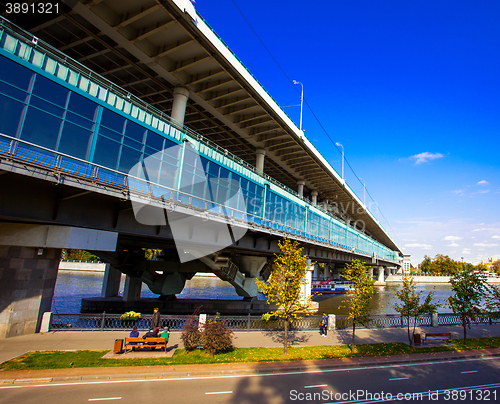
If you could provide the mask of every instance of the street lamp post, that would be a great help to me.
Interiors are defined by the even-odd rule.
[[[304,91],[303,84],[300,82],[293,80],[293,84],[295,85],[300,84],[301,86],[301,101],[300,108],[301,106],[300,115],[300,120],[299,129],[302,130],[302,125],[303,109],[303,105]]]
[[[343,145],[338,142],[337,141],[336,146],[338,146],[342,147],[342,179],[344,179],[344,149]]]

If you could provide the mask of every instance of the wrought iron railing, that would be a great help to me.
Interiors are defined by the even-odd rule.
[[[127,320],[121,319],[119,314],[57,314],[53,313],[50,330],[55,331],[80,331],[84,330],[105,331],[131,330],[133,326],[137,326],[140,331],[147,331],[151,326],[151,315],[143,315],[139,320]],[[233,331],[255,331],[284,330],[285,324],[283,319],[277,318],[266,321],[260,316],[246,315],[248,316],[221,316],[220,319],[225,321]],[[399,315],[390,315],[372,315],[367,326],[359,325],[355,328],[402,328],[407,326],[407,320]],[[318,330],[322,316],[306,316],[289,324],[289,330]],[[163,317],[161,326],[174,331],[182,330],[185,322],[190,320],[191,315],[169,315]],[[438,326],[452,326],[461,324],[460,319],[454,313],[438,313]],[[352,327],[352,321],[348,320],[347,315],[336,315],[335,320],[335,329],[347,329]],[[483,316],[473,324],[500,324],[500,319],[487,316]],[[418,320],[416,327],[432,327],[431,315],[425,315]],[[412,318],[409,325],[414,326]],[[207,318],[214,319],[213,315]]]

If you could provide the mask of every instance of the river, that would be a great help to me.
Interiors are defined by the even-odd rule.
[[[79,313],[81,298],[100,296],[102,284],[103,273],[97,272],[67,271],[59,271],[51,311],[61,313]],[[178,299],[187,298],[209,299],[213,298],[226,299],[241,299],[230,284],[215,277],[196,277],[186,282],[185,287],[181,294],[177,295]],[[376,286],[377,292],[371,303],[371,314],[392,314],[396,313],[393,306],[396,301],[394,296],[398,285]],[[319,311],[331,314],[346,314],[346,309],[341,307],[346,295],[324,295],[314,299],[319,302]],[[417,288],[426,294],[430,291],[435,291],[434,298],[442,303],[446,303],[448,298],[451,294],[450,284],[420,284]],[[144,283],[141,297],[156,297]],[[440,307],[438,312],[451,312],[448,307]],[[124,276],[121,283],[120,294],[123,294]]]

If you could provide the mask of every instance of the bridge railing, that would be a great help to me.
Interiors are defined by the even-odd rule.
[[[240,158],[206,138],[175,121],[170,117],[119,87],[30,34],[4,19],[0,15],[0,33],[3,38],[0,43],[4,50],[58,78],[73,86],[137,119],[146,125],[159,130],[159,121],[174,129],[176,139],[179,140],[180,133],[201,143],[255,175],[260,177],[297,198],[309,202],[295,191],[280,183],[275,179],[261,172]],[[96,178],[102,182],[113,183],[119,183],[125,189],[126,177],[123,173],[115,173],[104,168],[96,168],[86,162],[80,163],[68,156],[60,158],[58,154],[49,151],[45,153],[38,153],[35,157],[28,152],[26,157],[32,164],[54,166],[72,172],[74,176],[82,175],[86,177]],[[395,253],[377,244],[377,252],[381,259],[393,262],[398,262]],[[351,248],[369,256],[369,252],[364,252],[355,246],[350,246],[347,250]],[[42,62],[46,57],[50,62],[45,68]],[[23,154],[22,146],[18,153],[13,153],[19,157]],[[317,236],[306,237],[310,241],[317,240]],[[335,216],[323,210],[324,213],[337,220]],[[275,229],[284,225],[277,223]],[[348,226],[357,233],[356,228]]]
[[[130,331],[134,325],[141,331],[146,331],[151,327],[152,315],[145,315],[137,320],[122,320],[119,314],[60,314],[52,313],[50,331]],[[220,320],[225,321],[234,332],[246,331],[279,331],[284,330],[284,319],[273,319],[266,321],[260,316],[246,315],[248,316],[221,316]],[[359,329],[392,328],[402,328],[407,327],[407,320],[398,315],[387,314],[389,315],[372,315],[367,327],[359,325],[355,327]],[[289,326],[289,330],[296,331],[318,330],[322,316],[306,316],[292,322]],[[189,315],[163,315],[161,327],[167,327],[172,331],[182,331],[184,324],[192,317]],[[459,317],[452,313],[438,313],[438,326],[454,326],[461,325]],[[336,315],[335,320],[335,329],[342,330],[352,328],[352,322],[344,315]],[[476,325],[500,324],[500,319],[485,316],[475,321]],[[432,327],[431,316],[425,315],[417,323],[417,327]],[[413,319],[409,325],[413,328]]]
[[[148,204],[155,203],[159,207],[173,209],[173,205],[182,206],[215,218],[224,217],[232,221],[239,222],[246,226],[261,228],[268,232],[276,232],[280,234],[285,234],[292,238],[326,246],[334,246],[340,250],[351,251],[350,246],[345,246],[331,240],[319,238],[300,229],[289,226],[240,210],[167,187],[149,182],[137,177],[130,176],[102,166],[58,152],[53,151],[44,147],[0,133],[0,157],[5,156],[5,165],[12,161],[18,161],[24,163],[28,163],[32,166],[52,170],[57,181],[63,181],[65,176],[89,180],[94,186],[102,185],[113,188],[121,195],[142,199]],[[357,249],[358,254],[370,255]]]

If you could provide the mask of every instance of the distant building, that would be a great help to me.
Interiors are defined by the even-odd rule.
[[[411,263],[410,256],[412,255],[406,254],[403,255],[403,260],[401,268],[402,273],[405,274],[409,274],[411,271]]]

